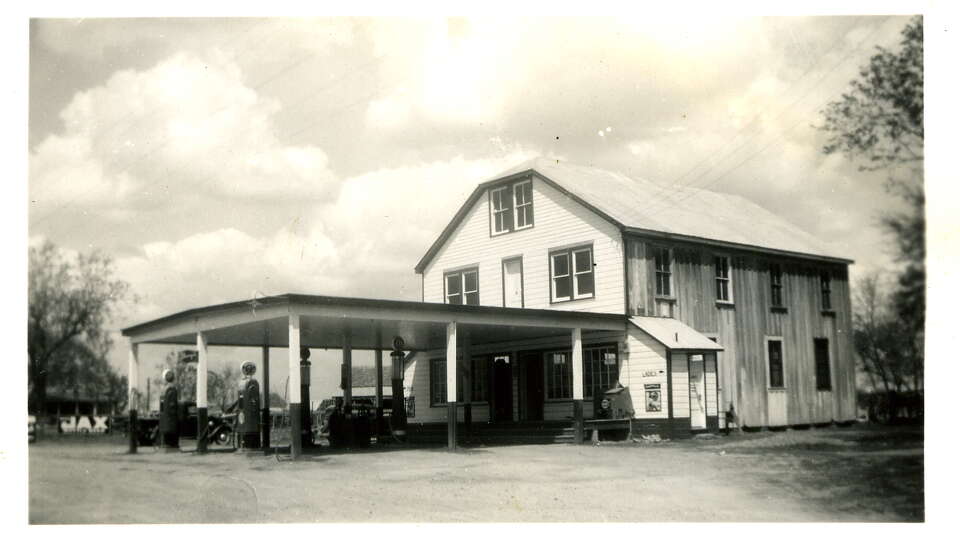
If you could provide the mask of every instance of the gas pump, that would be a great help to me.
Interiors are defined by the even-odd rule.
[[[300,357],[301,402],[303,405],[301,408],[301,443],[302,447],[308,447],[313,445],[313,426],[310,402],[310,380],[311,364],[309,360],[311,355],[309,347],[301,347]]]
[[[393,349],[390,354],[392,363],[392,409],[390,419],[390,425],[392,433],[396,438],[401,439],[406,436],[407,419],[403,389],[403,351],[404,341],[401,336],[396,336],[393,341]]]
[[[162,376],[164,383],[164,388],[160,402],[160,411],[159,426],[161,441],[161,445],[165,448],[174,449],[179,448],[179,421],[178,390],[175,384],[175,374],[171,369],[165,369]]]
[[[256,370],[255,363],[246,360],[241,366],[242,377],[239,383],[238,396],[238,403],[237,432],[240,447],[253,449],[260,448],[260,391],[259,384],[254,377]]]

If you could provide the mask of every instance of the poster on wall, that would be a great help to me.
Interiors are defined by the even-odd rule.
[[[661,385],[659,384],[644,384],[645,394],[646,412],[659,412],[662,410],[661,395]]]
[[[411,418],[415,417],[415,396],[409,396],[405,398],[405,402],[406,414],[407,418]]]

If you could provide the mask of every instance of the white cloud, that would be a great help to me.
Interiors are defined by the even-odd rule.
[[[192,307],[243,299],[257,294],[272,295],[294,292],[313,294],[418,299],[413,267],[478,182],[534,155],[516,147],[511,152],[485,159],[469,160],[462,158],[375,171],[344,180],[337,200],[268,235],[255,236],[230,228],[194,234],[180,240],[148,243],[136,255],[118,259],[118,276],[130,282],[140,298],[131,320],[142,321]]]
[[[234,197],[298,200],[307,197],[321,202],[335,197],[335,177],[329,169],[327,156],[321,149],[311,146],[285,147],[278,138],[273,118],[280,108],[279,102],[263,98],[243,83],[239,67],[220,53],[212,52],[203,57],[180,53],[145,71],[122,71],[113,75],[104,85],[78,93],[61,114],[65,132],[44,139],[30,155],[30,192],[34,212],[43,214],[67,205],[98,209],[122,207],[153,208],[177,204],[177,198],[206,196],[228,199]]]

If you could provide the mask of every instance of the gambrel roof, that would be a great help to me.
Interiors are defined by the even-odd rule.
[[[818,239],[779,216],[741,196],[687,187],[668,187],[644,179],[632,178],[616,172],[543,158],[538,158],[517,165],[478,186],[417,265],[415,270],[420,274],[449,237],[463,218],[489,186],[534,175],[605,218],[623,231],[730,247],[848,263],[853,261],[832,251]]]

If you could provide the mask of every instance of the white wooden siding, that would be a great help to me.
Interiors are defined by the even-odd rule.
[[[535,178],[533,184],[534,224],[532,228],[490,237],[489,199],[486,193],[480,197],[424,270],[423,297],[426,302],[444,302],[443,273],[448,270],[476,265],[479,269],[479,301],[481,305],[503,306],[502,262],[505,258],[522,256],[524,307],[529,308],[624,313],[625,297],[622,239],[618,228],[541,180]],[[595,298],[551,304],[548,253],[555,248],[570,247],[582,244],[592,244],[595,267]]]
[[[629,325],[627,335],[628,354],[624,361],[625,366],[621,371],[620,379],[622,384],[630,389],[636,418],[668,418],[669,406],[666,355],[666,350],[664,346],[633,325]],[[646,408],[644,384],[660,384],[661,396],[661,412],[647,412]]]
[[[690,417],[689,388],[688,355],[684,353],[671,353],[672,387],[672,392],[673,414],[675,418],[686,418]]]

